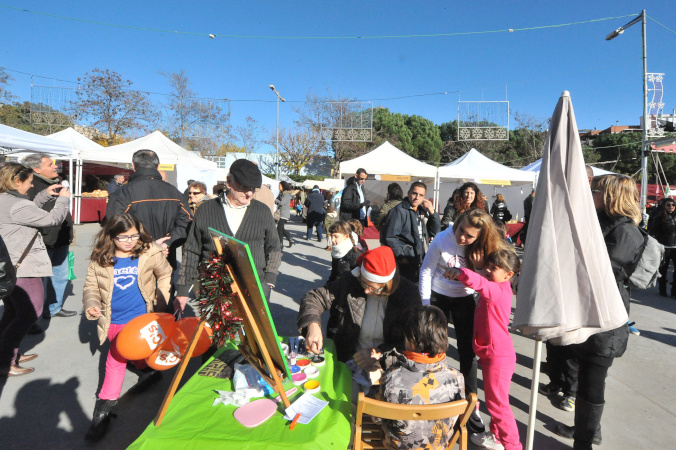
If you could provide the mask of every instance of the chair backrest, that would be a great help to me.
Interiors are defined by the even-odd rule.
[[[358,401],[354,441],[354,450],[371,449],[386,449],[383,440],[384,436],[381,424],[372,422],[368,416],[391,420],[418,420],[431,421],[459,416],[454,427],[452,436],[446,449],[451,449],[458,441],[460,450],[467,450],[468,434],[466,424],[477,403],[477,397],[475,393],[470,393],[467,399],[446,403],[427,405],[405,405],[385,402],[368,398],[360,392]]]

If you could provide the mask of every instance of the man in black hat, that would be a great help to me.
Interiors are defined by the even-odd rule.
[[[257,166],[249,160],[239,159],[232,164],[226,181],[227,187],[225,194],[214,199],[203,202],[197,210],[184,247],[183,259],[177,284],[177,299],[183,309],[188,299],[188,296],[198,275],[197,268],[200,261],[210,257],[216,250],[208,228],[213,228],[248,244],[267,300],[276,282],[282,255],[275,222],[269,208],[253,198],[254,193],[262,186],[262,176]]]

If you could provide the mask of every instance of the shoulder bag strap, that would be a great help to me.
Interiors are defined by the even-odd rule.
[[[15,270],[17,270],[25,258],[28,254],[34,243],[38,235],[39,231],[38,229],[33,237],[24,251],[19,260],[15,266]]]

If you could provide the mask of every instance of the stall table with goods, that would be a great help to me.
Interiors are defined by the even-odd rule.
[[[80,212],[80,223],[88,223],[95,222],[100,223],[105,218],[108,199],[108,192],[104,190],[94,190],[96,191],[82,193]]]
[[[302,414],[294,428],[290,429],[292,421],[285,417],[284,405],[280,402],[275,405],[274,413],[260,425],[250,428],[243,425],[235,418],[237,410],[249,404],[239,407],[217,401],[233,389],[231,380],[220,378],[226,365],[223,361],[226,352],[236,349],[236,343],[231,341],[217,352],[181,389],[174,397],[159,427],[151,423],[129,449],[193,448],[228,449],[244,448],[251,449],[347,449],[351,434],[351,373],[347,366],[336,360],[336,350],[333,341],[326,339],[323,359],[298,355],[292,368],[295,380],[284,379],[283,384],[293,408],[303,396],[311,396],[310,403],[317,403],[316,409],[321,408],[321,401],[328,402],[309,423],[305,424]],[[253,415],[260,414],[260,419],[265,418],[264,407]],[[294,394],[288,391],[294,387],[298,389]],[[266,398],[275,398],[274,392]]]

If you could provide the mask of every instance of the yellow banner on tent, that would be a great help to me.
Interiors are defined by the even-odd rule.
[[[502,185],[507,186],[511,185],[511,184],[510,180],[497,180],[483,179],[479,179],[477,184],[496,185]]]
[[[173,164],[161,164],[158,166],[158,170],[169,171],[174,171],[175,169],[175,165]]]
[[[410,176],[390,175],[376,175],[375,179],[378,179],[382,181],[398,181],[405,182],[410,181],[411,177]]]

